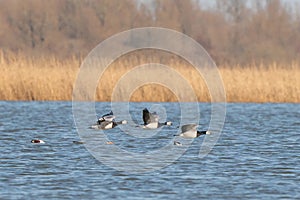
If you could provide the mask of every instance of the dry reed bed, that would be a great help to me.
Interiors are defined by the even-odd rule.
[[[3,52],[0,56],[0,72],[1,76],[0,83],[0,100],[72,100],[72,94],[75,80],[79,71],[81,60],[76,58],[72,58],[61,61],[54,58],[28,58],[21,55],[10,54],[4,55]],[[226,102],[285,102],[300,103],[300,66],[296,62],[286,66],[274,64],[266,66],[260,65],[238,66],[220,66],[219,71],[223,80],[226,97]],[[137,56],[133,59],[121,58],[114,62],[105,72],[99,82],[95,95],[95,101],[111,101],[113,89],[122,76],[138,65],[151,62],[159,62],[170,66],[185,78],[193,88],[199,101],[207,102],[211,101],[210,94],[207,89],[206,85],[201,76],[196,73],[195,69],[187,63],[174,58],[162,60],[148,59]],[[130,101],[178,101],[175,92],[158,84],[142,85],[131,92]],[[118,100],[125,100],[122,95],[122,90],[117,91]],[[188,96],[184,100],[189,101],[191,100]]]

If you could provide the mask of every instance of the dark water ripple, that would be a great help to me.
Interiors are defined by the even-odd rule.
[[[167,167],[151,172],[134,174],[116,170],[103,164],[92,156],[83,145],[72,144],[72,141],[80,139],[76,131],[72,115],[72,104],[68,102],[0,102],[0,144],[1,148],[0,161],[0,199],[113,199],[244,199],[300,199],[300,104],[228,104],[225,125],[221,136],[211,152],[202,159],[198,158],[199,148],[204,138],[197,138],[183,155]],[[164,103],[160,104],[168,110],[168,119],[175,123],[172,127],[164,129],[152,137],[137,139],[129,135],[125,135],[117,128],[107,132],[109,139],[121,148],[133,152],[143,153],[160,148],[168,144],[179,126],[180,110],[178,104]],[[141,123],[141,109],[153,105],[149,103],[132,103],[130,112],[134,121]],[[210,118],[210,104],[199,104],[201,112],[201,118],[200,123],[203,129],[207,128]],[[100,114],[109,111],[109,103],[97,103],[96,108]],[[39,138],[45,140],[46,144],[40,145],[30,144],[32,138]],[[123,129],[131,130],[131,126],[127,125]]]

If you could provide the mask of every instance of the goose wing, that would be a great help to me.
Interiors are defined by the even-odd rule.
[[[110,113],[102,115],[102,117],[111,116],[113,116],[113,112],[111,110]]]
[[[187,125],[183,125],[181,128],[182,133],[188,132],[191,131],[196,131],[196,130],[198,126],[199,125],[193,124],[185,124]]]
[[[105,121],[109,121],[110,122],[114,120],[115,119],[115,115],[114,117],[112,110],[110,113],[103,115],[102,115],[101,119],[100,117],[98,121],[102,122]]]
[[[144,125],[151,123],[150,117],[150,113],[146,107],[143,111],[143,117]]]
[[[158,122],[159,118],[159,117],[155,111],[154,113],[150,113],[150,117],[151,123],[156,122]]]
[[[150,113],[146,107],[143,111],[143,117],[144,125],[152,123],[158,122],[158,115],[155,113]]]

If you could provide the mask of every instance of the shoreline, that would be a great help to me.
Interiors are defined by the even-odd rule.
[[[190,103],[209,104],[216,104],[220,103],[225,104],[300,104],[300,102],[207,102],[201,101],[195,102],[191,102],[167,101],[169,102],[165,101],[76,101],[79,102],[85,102],[104,103]],[[68,102],[72,103],[74,101],[70,100],[1,100],[0,98],[0,102],[5,102],[24,103],[28,103],[32,102],[45,103],[50,102],[48,103],[61,102]]]

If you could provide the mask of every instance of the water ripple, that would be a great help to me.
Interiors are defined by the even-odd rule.
[[[85,199],[194,199],[204,198],[209,199],[299,199],[300,169],[300,125],[299,121],[300,113],[300,104],[228,104],[226,120],[223,132],[217,143],[209,154],[202,159],[198,158],[199,149],[203,141],[203,137],[197,138],[182,156],[171,164],[159,170],[140,174],[132,174],[125,172],[117,171],[95,159],[82,144],[73,144],[73,140],[79,140],[72,117],[72,107],[71,102],[0,102],[0,144],[1,148],[0,161],[0,199],[72,199],[76,198]],[[180,107],[175,103],[163,103],[162,106],[169,110],[167,117],[174,122],[174,126],[167,128],[150,138],[136,138],[128,135],[124,135],[120,129],[114,129],[107,132],[109,139],[124,150],[141,153],[150,152],[164,146],[170,142],[179,125]],[[151,106],[151,103],[130,103],[130,110],[133,120],[141,125],[141,109]],[[210,118],[210,104],[200,104],[202,128],[207,128]],[[96,108],[101,114],[109,110],[109,103],[97,103]],[[45,140],[47,144],[30,144],[32,138],[39,138]],[[98,131],[93,131],[90,138],[97,137]],[[132,164],[140,164],[137,158],[132,160]],[[179,147],[170,148],[171,154]],[[103,157],[110,156],[108,151]],[[162,164],[157,161],[153,166]],[[129,132],[131,127],[126,127]]]

